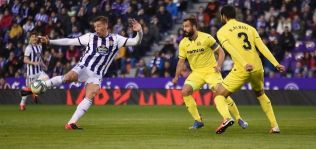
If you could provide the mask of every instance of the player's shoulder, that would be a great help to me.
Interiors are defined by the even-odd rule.
[[[28,44],[25,48],[25,50],[31,50],[32,49],[32,45],[30,44]]]
[[[88,32],[81,35],[82,36],[87,36],[96,35],[96,33],[94,32]]]
[[[107,37],[110,37],[111,36],[113,37],[122,36],[116,33],[109,33]]]
[[[258,30],[254,27],[246,23],[242,22],[240,22],[242,25],[247,27],[248,28],[247,32],[249,37],[253,37],[252,36],[256,37],[257,31]]]
[[[188,42],[188,38],[186,37],[184,37],[180,40],[179,45],[179,46],[183,46],[184,44]]]
[[[203,32],[200,32],[199,30],[198,35],[201,36],[202,38],[206,38],[213,39],[215,38],[211,35],[207,33]]]
[[[248,28],[252,30],[256,30],[254,27],[244,22],[238,21],[238,23],[242,25],[247,27]]]
[[[108,39],[113,40],[119,42],[124,42],[128,40],[128,37],[125,37],[119,34],[115,33],[111,33],[105,38],[110,38]]]
[[[108,33],[110,34],[107,36],[109,38],[110,37],[116,38],[125,37],[121,35],[116,33]]]
[[[218,36],[227,32],[228,25],[226,24],[224,25],[217,31],[216,36]]]
[[[28,55],[31,53],[32,53],[32,46],[33,45],[29,44],[25,47],[24,53]]]
[[[89,39],[90,36],[93,36],[97,34],[95,33],[89,32],[87,33],[86,33],[78,37],[79,38],[80,38],[83,39],[81,38],[85,39]]]
[[[212,35],[209,34],[204,32],[198,31],[198,35],[202,36],[203,37],[208,37]]]

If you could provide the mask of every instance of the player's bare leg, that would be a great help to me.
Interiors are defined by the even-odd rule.
[[[231,115],[230,114],[229,110],[228,105],[225,101],[226,98],[231,95],[231,92],[230,92],[226,89],[220,84],[218,84],[215,91],[215,96],[214,101],[216,105],[216,107],[218,111],[221,115],[223,117],[223,121],[220,126],[216,129],[216,133],[219,134],[223,133],[228,127],[233,125],[234,123],[234,121]]]
[[[194,119],[195,121],[192,127],[189,128],[192,129],[196,129],[200,128],[204,126],[204,122],[203,124],[202,119],[198,111],[196,103],[193,97],[192,98],[193,89],[191,85],[185,84],[184,85],[182,89],[182,94],[184,101],[185,104],[189,112]]]
[[[74,129],[81,129],[83,128],[79,128],[76,123],[77,123],[80,118],[85,114],[92,104],[92,100],[99,92],[100,88],[101,87],[97,84],[88,83],[86,86],[86,94],[85,98],[81,101],[79,105],[78,105],[76,110],[67,124],[65,125],[65,129],[71,130]]]
[[[61,85],[63,83],[68,82],[74,82],[78,80],[78,74],[74,71],[69,71],[69,72],[62,76],[57,76],[50,79],[49,79],[47,75],[43,76],[45,77],[40,77],[39,80],[44,80],[46,88],[50,88]],[[21,94],[22,98],[20,105],[20,110],[25,110],[25,104],[27,97],[27,96],[32,94],[35,95],[34,98],[38,98],[36,94],[33,94],[30,88],[29,87],[25,89],[21,90]],[[28,83],[28,87],[29,86],[30,86],[30,83]]]
[[[33,94],[30,88],[30,83],[32,82],[28,81],[27,80],[26,86],[28,86],[20,91],[21,99],[20,104],[19,106],[21,111],[27,110],[26,109],[26,105],[27,97],[30,95],[32,95],[35,103],[39,102],[38,101],[38,96],[35,94]],[[40,80],[44,80],[44,81],[49,79],[47,75],[46,74],[44,75],[39,77],[38,79]]]
[[[257,97],[257,99],[258,99],[263,111],[264,111],[267,117],[268,118],[271,125],[271,128],[270,133],[280,133],[280,129],[279,129],[277,121],[275,117],[274,112],[272,107],[271,102],[267,96],[266,95],[264,91],[265,90],[261,90],[259,91],[255,91],[255,93]]]
[[[19,106],[20,107],[20,111],[22,111],[26,110],[26,103],[28,95],[31,95],[32,93],[30,87],[29,89],[30,84],[28,80],[26,84],[27,87],[25,88],[20,91],[21,99]]]
[[[45,81],[45,84],[47,88],[49,88],[61,85],[63,83],[68,82],[66,83],[74,82],[78,80],[78,74],[74,71],[72,70],[70,71],[64,75],[62,76],[56,76],[50,79]]]

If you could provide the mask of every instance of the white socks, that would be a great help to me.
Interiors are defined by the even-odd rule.
[[[50,79],[45,81],[47,88],[49,88],[61,85],[63,82],[64,84],[64,76],[58,76],[54,77]]]
[[[68,124],[75,123],[82,117],[92,104],[92,100],[88,99],[89,98],[84,98],[77,107],[76,111],[75,112],[68,123]]]
[[[27,100],[27,96],[22,96],[22,98],[20,104],[21,105],[25,105]]]

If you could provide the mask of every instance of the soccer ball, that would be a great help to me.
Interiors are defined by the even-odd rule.
[[[31,91],[36,94],[40,94],[44,93],[47,89],[44,81],[40,80],[35,80],[35,81],[31,83]]]

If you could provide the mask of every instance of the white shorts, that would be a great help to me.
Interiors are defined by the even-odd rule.
[[[43,71],[34,75],[27,76],[26,80],[26,84],[27,86],[33,82],[33,81],[38,80],[44,80],[49,79],[49,76]]]
[[[94,84],[98,84],[100,87],[102,80],[102,76],[97,74],[94,72],[90,70],[86,67],[82,65],[78,64],[71,70],[77,73],[78,75],[78,81],[81,82],[85,82],[85,84],[91,83]]]

